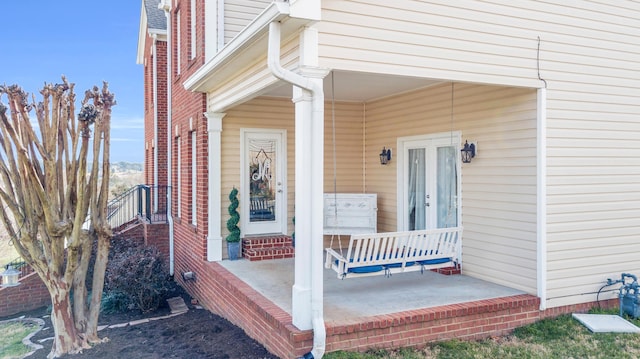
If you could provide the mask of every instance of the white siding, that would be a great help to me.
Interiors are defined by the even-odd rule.
[[[640,229],[640,59],[640,2],[628,0],[611,1],[525,1],[497,0],[452,2],[447,0],[413,1],[370,0],[366,1],[328,0],[323,2],[323,22],[319,23],[321,65],[329,68],[511,86],[542,87],[538,77],[537,48],[540,37],[540,74],[547,82],[547,224],[548,260],[547,307],[595,301],[595,293],[609,277],[618,277],[621,271],[640,273],[638,233]],[[503,128],[484,121],[476,121],[463,127],[463,138],[474,138],[476,133],[485,133],[487,138],[479,141],[480,162],[488,156],[496,156],[496,165],[482,171],[473,163],[463,169],[466,263],[473,263],[474,273],[498,282],[519,280],[520,273],[509,272],[501,263],[515,258],[528,268],[527,287],[532,285],[535,258],[530,245],[512,239],[536,230],[535,222],[521,219],[522,202],[527,203],[527,213],[536,194],[535,182],[505,184],[502,173],[512,167],[525,177],[535,169],[535,143],[530,126],[518,130],[516,121]],[[499,256],[490,241],[500,242],[509,239],[515,250]],[[498,200],[487,209],[485,200],[490,193],[494,196],[509,193],[512,199],[504,202]],[[467,240],[482,234],[488,238],[476,246]],[[499,146],[485,153],[486,145]],[[482,215],[469,217],[476,210]],[[378,148],[387,142],[377,141]]]
[[[226,44],[232,39],[263,11],[272,1],[266,0],[225,0],[224,5],[224,43]]]
[[[576,79],[582,73],[589,73],[600,66],[607,67],[607,76],[612,86],[620,86],[622,82],[630,83],[623,74],[640,65],[628,64],[628,55],[634,56],[633,47],[638,44],[637,15],[640,5],[632,1],[616,1],[611,5],[582,1],[523,1],[515,2],[507,0],[452,2],[448,0],[414,1],[394,1],[378,0],[364,1],[332,0],[323,2],[323,21],[319,24],[322,62],[330,67],[358,71],[388,73],[442,79],[522,86],[538,86],[536,62],[537,38],[541,37],[541,70],[544,78],[550,61],[560,60],[554,65],[565,73],[564,77]]]

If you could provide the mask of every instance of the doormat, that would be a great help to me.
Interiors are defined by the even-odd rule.
[[[586,327],[592,332],[597,333],[611,332],[620,333],[640,333],[640,328],[621,317],[617,315],[586,314],[580,314],[574,313],[572,316]]]

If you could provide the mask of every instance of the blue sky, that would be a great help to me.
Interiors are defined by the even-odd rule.
[[[86,90],[96,85],[101,87],[103,81],[107,81],[111,90],[116,96],[117,105],[113,109],[111,138],[111,161],[143,162],[144,154],[143,123],[144,108],[143,89],[143,66],[136,64],[136,57],[141,1],[135,0],[90,1],[71,0],[61,1],[20,0],[3,2],[2,7],[3,17],[0,28],[0,84],[17,84],[30,93],[37,93],[44,83],[58,83],[64,74],[69,81],[76,84],[75,89],[79,102]]]

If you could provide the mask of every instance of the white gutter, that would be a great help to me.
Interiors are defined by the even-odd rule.
[[[547,192],[546,187],[547,183],[546,179],[547,175],[547,155],[546,148],[547,144],[546,137],[546,116],[547,106],[546,101],[547,97],[546,92],[546,88],[539,88],[537,92],[537,198],[537,295],[540,299],[540,310],[545,310],[547,302],[547,223],[546,219],[547,213]]]
[[[169,275],[174,276],[174,225],[171,211],[172,205],[172,185],[172,132],[172,102],[171,98],[172,94],[172,63],[171,44],[172,38],[170,10],[171,12],[171,1],[165,0],[159,4],[159,8],[164,10],[167,21],[167,47],[166,45],[167,72],[167,157],[167,219],[169,226]]]
[[[268,55],[268,67],[274,76],[286,82],[310,92],[312,100],[310,118],[312,126],[324,126],[324,97],[323,88],[310,79],[283,68],[280,63],[281,31],[281,25],[279,21],[274,21],[269,24]],[[326,332],[323,316],[323,269],[322,256],[314,255],[322,252],[322,240],[318,241],[311,237],[311,300],[312,326],[314,335],[312,351],[303,357],[321,359],[325,352]],[[313,172],[311,193],[319,194],[321,201],[311,201],[312,210],[310,214],[322,216],[322,203],[323,183],[321,178],[313,179]],[[322,174],[323,159],[321,157],[318,161],[312,161]],[[312,224],[312,233],[321,233],[322,228],[315,228]],[[321,212],[315,211],[317,206]]]
[[[208,61],[194,72],[189,78],[184,81],[183,85],[186,90],[197,92],[209,92],[211,84],[224,79],[228,70],[232,73],[237,70],[234,66],[244,66],[244,61],[254,61],[259,52],[253,53],[252,45],[260,40],[266,33],[266,28],[268,24],[285,18],[289,13],[289,2],[274,1],[227,44],[220,48],[218,52]],[[250,53],[244,53],[240,60],[237,55],[247,51]]]

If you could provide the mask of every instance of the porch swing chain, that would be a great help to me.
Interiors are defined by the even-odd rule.
[[[332,97],[331,101],[332,111],[332,135],[333,177],[334,210],[334,218],[336,225],[338,220],[337,211],[337,169],[336,146],[336,140],[335,117],[335,98],[334,77],[334,73],[332,70],[331,75],[331,91]],[[340,234],[338,232],[337,236],[340,254],[344,256]],[[335,235],[335,232],[332,232],[330,244],[329,248],[333,248],[333,243]]]
[[[451,119],[451,130],[450,134],[451,144],[452,148],[454,145],[453,135],[454,129],[454,84],[455,84],[452,80],[451,85],[451,103],[450,107]],[[448,191],[449,197],[448,202],[446,220],[447,226],[453,218],[453,208],[454,204],[452,191],[450,190]],[[455,173],[457,171],[457,167],[454,160],[453,171],[454,171],[454,177],[452,178],[457,178],[457,173]]]

